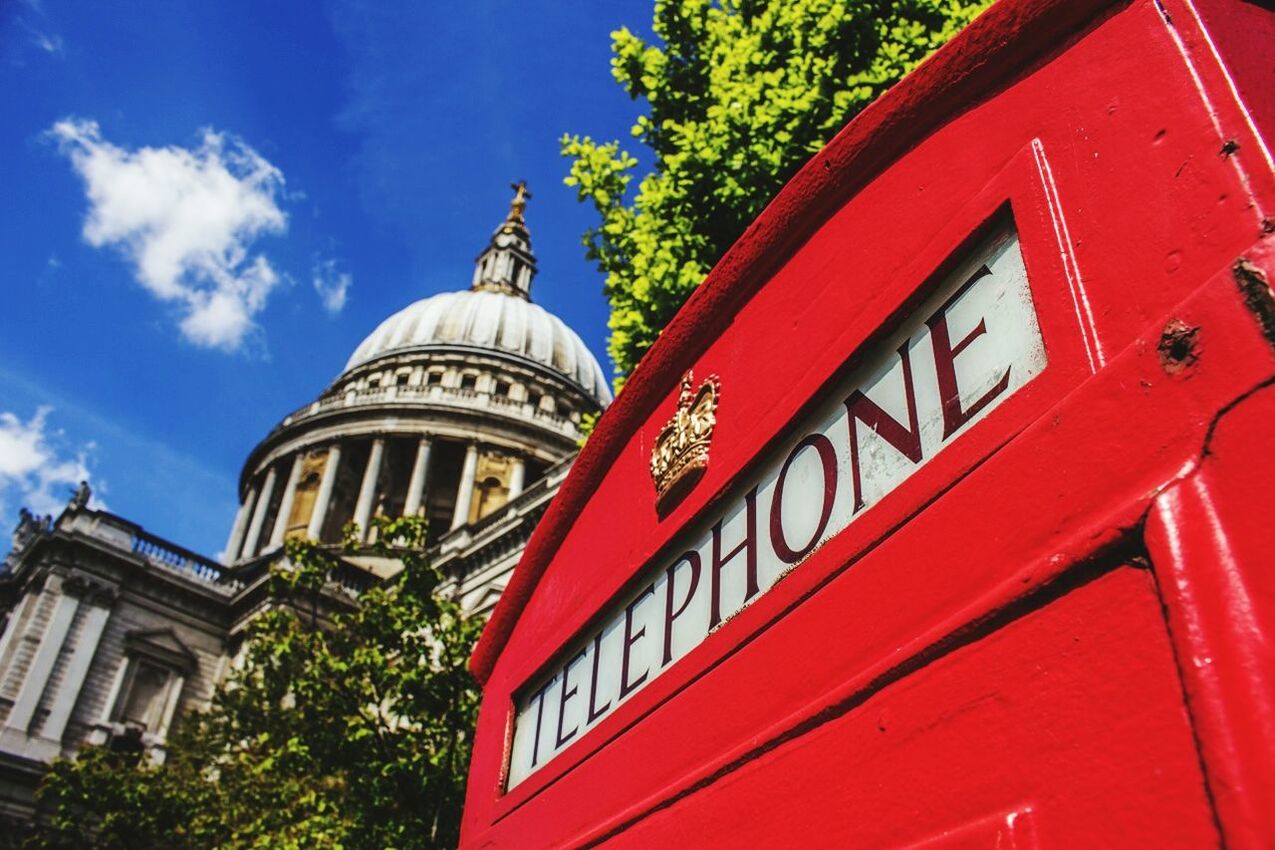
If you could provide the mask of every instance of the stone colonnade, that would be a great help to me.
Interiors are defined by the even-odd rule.
[[[436,486],[455,494],[449,517],[442,517],[448,530],[458,528],[521,494],[527,483],[527,459],[507,448],[494,448],[485,453],[479,442],[447,440],[427,435],[418,437],[406,484],[395,493],[387,493],[384,485],[389,462],[388,441],[402,438],[394,435],[368,438],[346,438],[326,445],[308,446],[271,462],[263,475],[251,484],[237,513],[222,559],[229,564],[279,547],[290,534],[324,542],[335,542],[329,520],[337,496],[349,496],[353,493],[338,493],[342,476],[352,470],[342,467],[342,457],[361,455],[363,443],[367,446],[367,458],[359,475],[351,520],[360,528],[361,540],[367,543],[370,520],[378,512],[378,498],[397,504],[402,497],[400,515],[411,516],[426,514],[426,498]],[[432,461],[440,445],[449,449],[464,445],[464,454],[456,480],[432,481]],[[295,524],[299,488],[310,485],[317,489],[308,513],[299,518],[305,522],[303,533]],[[326,451],[317,483],[306,480],[307,456]],[[477,489],[494,481],[500,484],[500,495],[491,498]],[[492,463],[500,463],[497,478],[490,477],[491,470]],[[476,492],[482,500],[475,504]]]

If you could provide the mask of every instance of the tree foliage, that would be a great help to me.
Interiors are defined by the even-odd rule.
[[[412,848],[455,847],[478,694],[464,666],[481,624],[461,617],[460,605],[435,593],[442,576],[423,559],[423,520],[406,519],[380,522],[379,538],[393,541],[405,568],[393,581],[360,594],[358,607],[334,616],[328,628],[319,627],[320,597],[328,583],[333,559],[309,543],[289,542],[285,564],[271,575],[276,604],[253,621],[241,661],[217,693],[209,712],[186,719],[171,739],[162,766],[103,747],[85,749],[76,760],[56,762],[38,794],[46,825],[26,845],[33,848],[311,848]]]
[[[619,376],[627,375],[706,273],[799,167],[851,118],[987,7],[991,0],[656,0],[653,27],[658,43],[651,43],[625,28],[613,34],[612,74],[633,98],[646,103],[631,132],[650,151],[654,166],[629,193],[639,161],[615,141],[600,143],[587,136],[564,135],[561,152],[573,161],[566,182],[597,210],[600,222],[583,236],[590,257],[606,275],[605,288],[611,307],[609,351]]]

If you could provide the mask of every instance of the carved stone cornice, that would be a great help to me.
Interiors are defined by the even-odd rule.
[[[62,590],[66,595],[80,599],[83,604],[96,604],[108,608],[112,607],[118,596],[118,587],[94,579],[79,573],[64,577],[62,584]]]

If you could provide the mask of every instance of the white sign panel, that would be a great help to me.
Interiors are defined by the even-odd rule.
[[[980,244],[889,339],[855,357],[862,364],[828,396],[826,405],[791,430],[792,437],[717,514],[699,520],[682,535],[674,556],[650,569],[636,593],[617,602],[591,631],[569,646],[545,675],[518,695],[508,777],[510,789],[542,767],[711,634],[716,627],[765,592],[829,538],[837,534],[1042,371],[1047,360],[1016,234],[1006,229]]]

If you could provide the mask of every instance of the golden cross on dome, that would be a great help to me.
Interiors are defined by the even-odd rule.
[[[511,220],[522,221],[527,202],[532,196],[528,190],[525,180],[521,180],[511,184],[511,188],[515,190],[515,195],[511,203],[511,208],[509,217]]]

